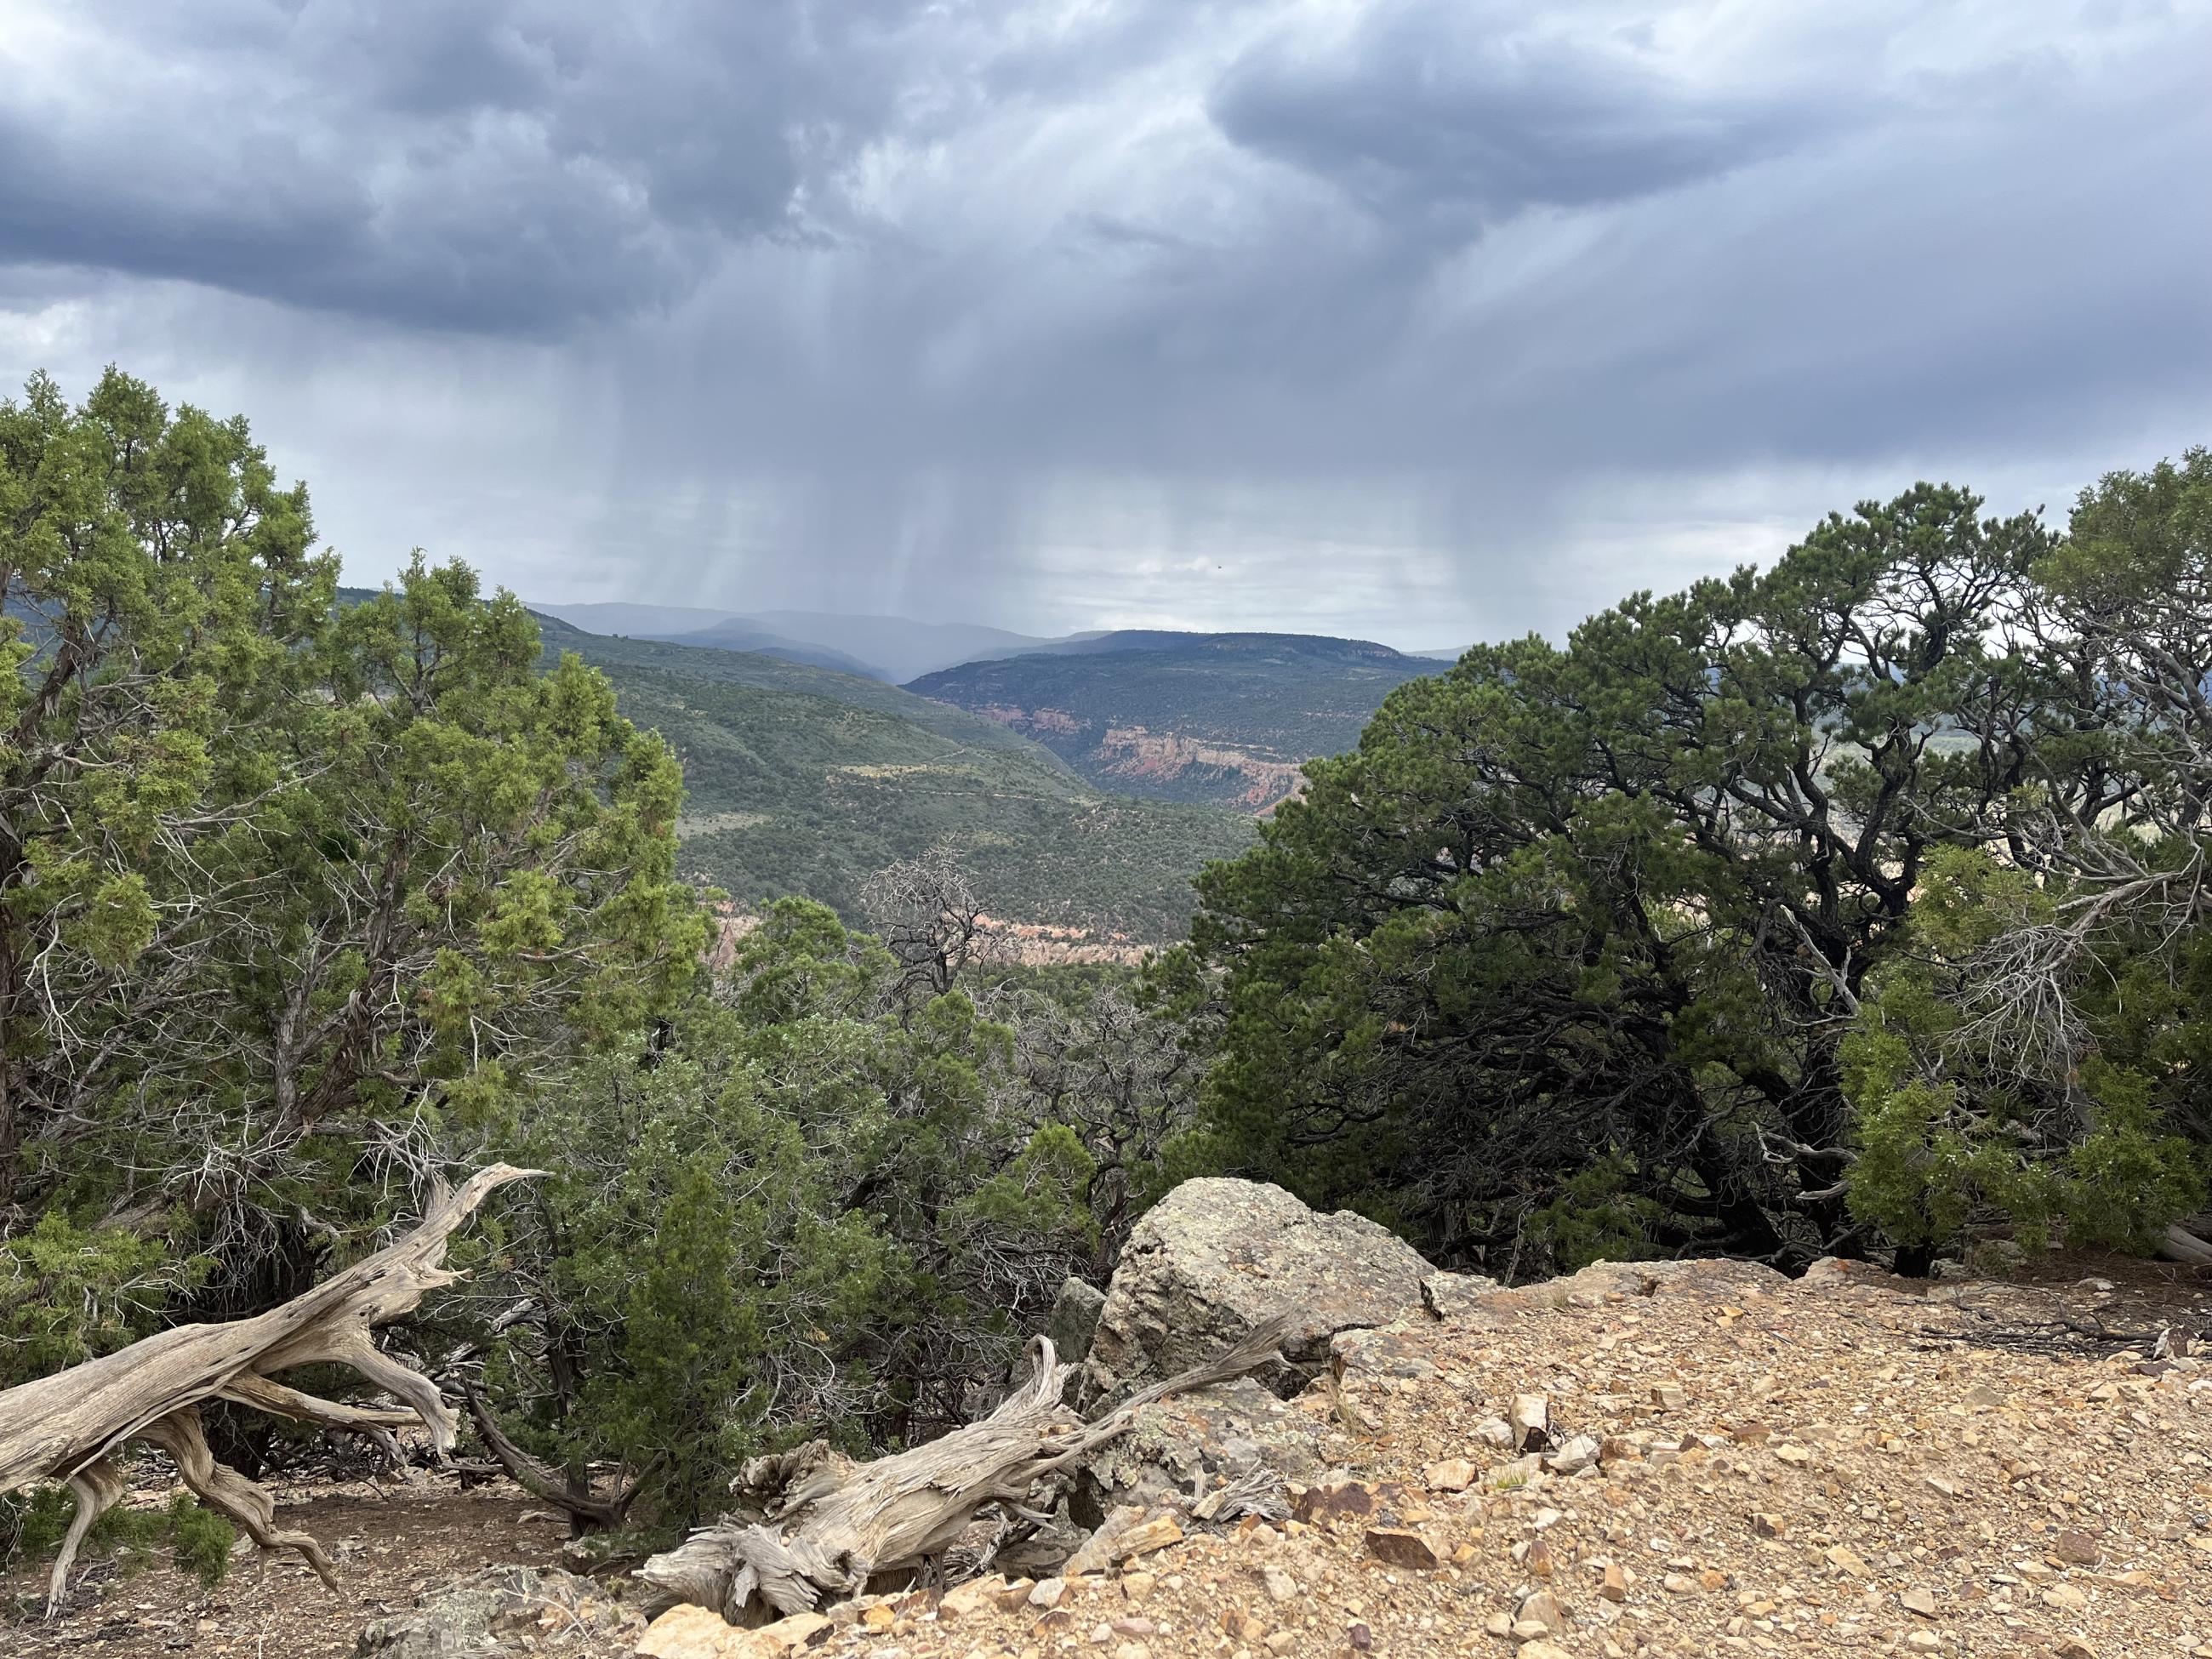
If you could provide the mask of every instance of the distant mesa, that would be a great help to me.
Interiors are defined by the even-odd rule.
[[[532,608],[590,632],[764,653],[895,684],[975,659],[1010,655],[1027,651],[1079,647],[1092,635],[1081,635],[1056,638],[1032,636],[979,624],[925,623],[905,617],[776,610],[747,613],[697,608],[624,603],[533,605]]]
[[[1198,635],[1132,629],[998,659],[969,663],[917,678],[906,689],[1018,731],[1061,757],[1097,787],[1267,813],[1302,790],[1308,761],[1349,750],[1384,698],[1401,683],[1441,672],[1436,659],[1413,657],[1372,641],[1310,635],[1262,634]]]
[[[789,813],[769,809],[769,821],[741,826],[729,815],[762,811],[760,793],[803,789],[850,812],[852,790],[869,783],[902,789],[899,805],[870,803],[869,811],[941,811],[964,798],[983,816],[962,822],[963,832],[986,838],[981,822],[1029,811],[1016,802],[1049,790],[1056,813],[1087,811],[1006,754],[1014,748],[1103,794],[1262,817],[1303,791],[1309,762],[1349,750],[1387,696],[1407,681],[1443,671],[1441,658],[1409,655],[1375,641],[1322,635],[1127,629],[1046,640],[979,625],[783,611],[744,613],[635,604],[538,606],[597,662],[829,698],[932,729],[939,742],[858,737],[807,714],[800,722],[819,735],[799,745],[787,740],[797,710],[784,710],[778,783],[738,781],[767,757],[767,727],[708,738],[701,722],[712,704],[734,716],[732,691],[685,694],[665,718],[697,737],[685,744],[693,796],[685,825],[687,845],[723,863],[719,880],[751,892],[743,876],[796,830]],[[1218,841],[1218,830],[1162,820],[1146,827],[1147,846]],[[979,745],[1000,751],[991,769],[1021,772],[987,781],[973,769]],[[1161,896],[1121,912],[1153,918],[1188,906]],[[844,881],[824,870],[799,884],[821,892]],[[847,818],[834,831],[839,842],[860,833]],[[1157,878],[1147,851],[1145,890]]]

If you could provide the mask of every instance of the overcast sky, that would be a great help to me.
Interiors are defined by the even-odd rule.
[[[48,367],[76,394],[112,360],[180,399],[248,416],[358,580],[380,580],[417,544],[535,598],[887,611],[1048,631],[1113,625],[1278,628],[1355,634],[1419,648],[1568,625],[1621,594],[1775,555],[1824,510],[1929,476],[1975,485],[1998,507],[2063,507],[2097,473],[2212,441],[2212,9],[2195,0],[0,0],[0,380]]]

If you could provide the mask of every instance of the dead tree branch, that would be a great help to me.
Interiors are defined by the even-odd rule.
[[[1287,1314],[1267,1322],[1220,1357],[1139,1394],[1094,1422],[1086,1423],[1063,1405],[1061,1395],[1072,1366],[1059,1362],[1049,1340],[1031,1340],[1031,1379],[986,1419],[905,1452],[858,1464],[819,1443],[747,1465],[738,1487],[766,1500],[766,1519],[758,1524],[726,1521],[696,1533],[679,1548],[652,1558],[638,1571],[653,1612],[688,1602],[713,1609],[733,1625],[754,1626],[859,1595],[872,1577],[917,1566],[941,1557],[980,1511],[991,1505],[1020,1507],[1034,1486],[1128,1431],[1139,1409],[1160,1399],[1245,1375],[1273,1360],[1288,1325]]]
[[[372,1433],[391,1449],[390,1428],[420,1420],[442,1460],[451,1449],[456,1419],[431,1381],[374,1347],[371,1329],[415,1310],[428,1292],[459,1277],[442,1265],[448,1237],[495,1187],[540,1173],[500,1164],[481,1170],[458,1190],[440,1192],[418,1224],[401,1239],[296,1298],[252,1319],[175,1328],[92,1361],[0,1393],[0,1493],[41,1479],[67,1482],[78,1509],[51,1577],[48,1615],[59,1611],[70,1565],[94,1519],[119,1498],[123,1486],[111,1457],[127,1440],[142,1437],[170,1453],[186,1486],[208,1505],[240,1524],[263,1547],[293,1547],[331,1583],[330,1564],[312,1537],[276,1528],[273,1502],[262,1489],[213,1459],[200,1425],[198,1402],[218,1396],[296,1419]],[[317,1399],[269,1380],[270,1373],[328,1360],[347,1364],[403,1401],[407,1411],[367,1410]]]
[[[636,1479],[618,1480],[613,1492],[603,1494],[573,1490],[562,1474],[531,1455],[505,1432],[477,1385],[464,1379],[459,1382],[465,1405],[481,1441],[509,1477],[526,1491],[575,1518],[603,1530],[620,1528],[641,1487]]]

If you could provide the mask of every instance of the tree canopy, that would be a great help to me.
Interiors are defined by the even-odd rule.
[[[1872,1194],[1905,1180],[1867,1147],[1869,1001],[1964,944],[1923,921],[1924,890],[1971,855],[2017,872],[2037,894],[2191,866],[2203,840],[2202,764],[2179,744],[2202,699],[2201,636],[2204,456],[2178,468],[2112,477],[2084,497],[2067,538],[2029,515],[1989,519],[1970,493],[1931,485],[1826,520],[1772,566],[1601,611],[1559,647],[1536,638],[1472,650],[1447,674],[1395,692],[1351,755],[1313,766],[1305,798],[1280,810],[1253,854],[1206,872],[1195,945],[1224,972],[1225,1037],[1208,1087],[1220,1158],[1280,1175],[1319,1202],[1355,1202],[1402,1224],[1431,1249],[1523,1272],[1561,1258],[1637,1250],[1733,1250],[1784,1261],[1893,1246],[1914,1267],[1939,1240]],[[2165,1222],[2196,1194],[2194,1154],[2146,1126],[2159,1179],[2127,1178],[2124,1203]],[[2114,1083],[2063,1137],[2078,1159],[2107,1155],[2136,1093]],[[2074,1055],[2068,1085],[2093,1098],[2104,1084]]]

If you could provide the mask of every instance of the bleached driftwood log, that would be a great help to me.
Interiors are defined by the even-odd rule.
[[[1061,1395],[1073,1366],[1060,1362],[1048,1339],[1032,1339],[1030,1380],[981,1421],[902,1453],[857,1464],[817,1441],[799,1450],[747,1463],[736,1483],[738,1492],[764,1504],[766,1519],[757,1524],[727,1521],[696,1532],[680,1547],[650,1559],[637,1572],[650,1613],[687,1603],[711,1608],[733,1626],[757,1626],[860,1595],[872,1577],[920,1566],[939,1558],[982,1509],[995,1504],[1025,1519],[1042,1520],[1024,1506],[1035,1486],[1128,1431],[1139,1408],[1163,1398],[1244,1375],[1274,1360],[1289,1322],[1280,1316],[1258,1328],[1219,1358],[1142,1391],[1096,1421],[1087,1423],[1063,1405]]]
[[[143,1437],[170,1454],[185,1485],[207,1505],[236,1522],[260,1547],[293,1548],[334,1589],[331,1565],[313,1537],[276,1526],[274,1502],[263,1489],[216,1461],[209,1450],[198,1403],[219,1397],[290,1419],[368,1433],[394,1450],[390,1430],[421,1422],[442,1460],[452,1446],[456,1416],[430,1379],[374,1348],[370,1330],[415,1309],[428,1292],[459,1277],[442,1265],[448,1237],[495,1187],[540,1173],[500,1164],[481,1170],[459,1189],[438,1193],[421,1222],[403,1238],[287,1304],[247,1320],[178,1327],[93,1361],[0,1393],[0,1493],[41,1479],[66,1481],[76,1501],[76,1511],[51,1574],[47,1613],[58,1612],[75,1554],[94,1519],[122,1496],[125,1482],[112,1457],[129,1438]],[[270,1380],[272,1373],[322,1361],[345,1364],[404,1403],[406,1410],[362,1408],[316,1398]]]

